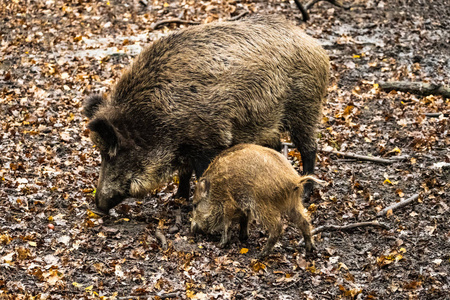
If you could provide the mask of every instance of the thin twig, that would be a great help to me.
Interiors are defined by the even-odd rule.
[[[390,164],[393,163],[393,160],[385,159],[374,157],[367,156],[361,155],[356,154],[352,153],[343,152],[331,150],[322,150],[322,152],[323,152],[340,155],[345,157],[350,158],[361,160],[370,161],[380,163]]]
[[[434,118],[434,117],[439,118],[442,114],[445,117],[449,117],[450,115],[450,114],[446,113],[425,113],[426,118],[427,117]]]
[[[347,10],[351,8],[349,7],[344,6],[340,0],[323,0],[324,1],[326,1],[334,5]],[[314,4],[315,5],[318,2],[322,1],[322,0],[312,0],[303,7],[307,10],[310,10]]]
[[[418,194],[416,194],[411,197],[407,199],[389,206],[377,213],[377,217],[384,216],[385,216],[388,211],[391,210],[397,209],[407,205],[418,199],[420,195]]]
[[[388,230],[388,226],[382,223],[380,223],[376,221],[371,221],[373,222],[362,222],[349,224],[341,226],[337,225],[326,225],[320,226],[312,230],[312,234],[317,234],[321,232],[328,231],[340,231],[349,230],[354,228],[361,227],[371,226],[380,227]]]
[[[193,25],[197,25],[201,24],[200,22],[187,20],[182,20],[177,18],[173,18],[173,19],[162,20],[154,23],[149,27],[153,30],[154,30],[165,25],[174,23],[181,24]]]
[[[167,242],[165,237],[161,230],[158,227],[155,232],[155,236],[160,240],[162,249],[165,250],[167,250]]]
[[[173,292],[162,294],[149,293],[141,296],[136,296],[118,297],[114,298],[118,300],[136,299],[140,299],[145,296],[146,297],[153,297],[157,296],[159,300],[160,299],[163,299],[179,297],[180,296],[180,292],[178,290],[177,292]]]
[[[240,14],[235,16],[228,19],[226,20],[229,21],[235,21],[240,19],[245,16],[249,13],[249,11],[245,11],[241,13]]]

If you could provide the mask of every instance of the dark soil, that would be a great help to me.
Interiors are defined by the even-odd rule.
[[[406,93],[381,91],[376,83],[391,80],[422,81],[450,85],[450,6],[448,1],[355,0],[347,11],[322,1],[313,6],[309,23],[302,23],[299,10],[288,1],[147,1],[73,1],[12,1],[0,2],[0,126],[0,299],[160,299],[167,298],[190,299],[450,299],[450,169],[449,117],[428,118],[423,114],[434,112],[450,113],[450,101],[439,96],[423,97]],[[184,26],[174,24],[152,31],[150,25],[159,20],[176,17],[205,23],[238,15],[245,9],[258,14],[283,14],[322,42],[332,60],[332,77],[319,136],[319,148],[396,159],[389,165],[354,160],[319,151],[316,175],[330,184],[317,188],[308,209],[314,227],[329,224],[341,225],[377,219],[376,213],[385,207],[419,193],[419,200],[379,218],[388,228],[363,227],[348,231],[323,232],[315,237],[319,257],[309,261],[304,258],[304,248],[297,245],[302,235],[287,223],[284,235],[269,258],[260,262],[254,259],[266,240],[265,231],[252,225],[249,243],[240,243],[236,235],[228,249],[219,249],[217,237],[191,236],[189,232],[190,201],[180,202],[172,199],[177,185],[172,183],[144,200],[131,199],[116,207],[110,216],[101,217],[94,212],[93,194],[98,176],[100,157],[88,139],[87,120],[81,113],[82,101],[92,92],[108,92],[137,53],[154,40]],[[167,229],[174,224],[173,209],[182,206],[183,228],[177,234],[169,234]],[[164,251],[154,233],[159,226],[169,242],[169,249]],[[298,168],[298,152],[290,151],[290,158]]]

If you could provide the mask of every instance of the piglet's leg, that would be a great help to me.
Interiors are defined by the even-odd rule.
[[[230,240],[230,232],[231,220],[225,217],[224,216],[223,223],[223,227],[222,236],[220,244],[220,247],[225,248],[228,244]]]
[[[266,227],[268,227],[269,236],[266,244],[262,251],[258,256],[259,260],[267,256],[272,250],[274,246],[279,239],[280,236],[282,232],[281,216],[279,214],[275,214],[270,218],[270,222],[265,221],[265,224],[270,224]]]
[[[310,224],[307,219],[299,210],[300,209],[295,209],[290,213],[290,217],[293,223],[297,224],[296,225],[301,231],[303,235],[305,243],[306,252],[306,256],[309,257],[313,256],[314,252],[316,249],[314,245],[312,236],[311,232],[311,228]]]

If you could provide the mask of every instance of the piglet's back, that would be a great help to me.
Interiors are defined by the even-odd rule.
[[[296,187],[300,177],[296,170],[292,167],[289,161],[279,153],[269,148],[251,144],[241,144],[226,150],[216,157],[203,176],[211,181],[211,191],[218,196],[222,195],[231,194],[236,201],[244,200],[250,197],[255,201],[261,201],[267,204],[272,202],[279,208],[287,208],[290,196]]]

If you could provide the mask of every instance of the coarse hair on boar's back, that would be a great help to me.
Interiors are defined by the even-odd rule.
[[[86,101],[85,110],[87,116],[91,118],[89,125],[92,140],[101,151],[102,163],[96,195],[97,208],[106,212],[126,197],[142,195],[155,188],[178,169],[180,179],[180,185],[176,196],[189,198],[189,180],[194,170],[199,178],[213,158],[223,150],[240,143],[252,143],[281,149],[280,132],[288,131],[293,141],[301,153],[305,173],[313,173],[316,153],[315,133],[328,83],[329,71],[328,56],[315,40],[284,19],[275,17],[254,17],[241,21],[213,23],[184,29],[157,40],[137,57],[132,65],[122,76],[108,99],[96,96]]]
[[[268,241],[261,253],[260,257],[266,256],[278,240],[282,232],[282,216],[286,214],[301,231],[304,237],[307,255],[312,254],[314,247],[310,225],[302,204],[302,198],[303,186],[308,180],[321,181],[311,176],[300,176],[284,156],[272,149],[256,145],[240,144],[225,151],[216,157],[200,179],[195,190],[193,203],[194,207],[191,228],[192,232],[222,233],[221,245],[225,246],[230,240],[229,231],[233,221],[238,221],[240,225],[240,239],[245,240],[248,236],[248,221],[254,218],[267,228],[269,235]]]

